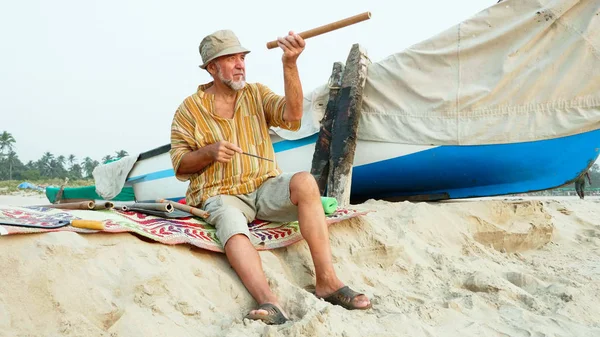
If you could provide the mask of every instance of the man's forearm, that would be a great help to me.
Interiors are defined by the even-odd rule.
[[[213,163],[213,159],[210,155],[207,147],[204,147],[197,150],[190,152],[186,153],[182,158],[180,164],[178,168],[177,174],[191,174],[196,173],[200,171],[212,163]]]
[[[292,122],[301,120],[303,111],[303,94],[297,66],[295,62],[292,64],[284,64],[284,82],[286,105],[284,113],[284,120],[287,122]]]

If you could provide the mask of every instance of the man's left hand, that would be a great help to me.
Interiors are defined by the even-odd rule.
[[[282,58],[284,65],[295,65],[297,59],[304,49],[305,45],[304,39],[297,34],[292,31],[291,30],[287,36],[278,38],[278,46],[284,51]]]

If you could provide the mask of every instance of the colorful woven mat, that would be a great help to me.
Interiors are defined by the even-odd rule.
[[[166,219],[134,212],[126,212],[114,210],[91,211],[85,210],[63,210],[40,207],[17,207],[0,205],[0,235],[4,235],[58,231],[70,231],[82,233],[95,233],[100,231],[65,226],[57,229],[45,229],[18,227],[1,224],[2,219],[15,220],[25,223],[46,226],[54,225],[60,220],[72,221],[76,219],[99,220],[104,222],[105,228],[102,232],[113,233],[132,232],[161,243],[172,245],[186,243],[215,252],[223,252],[222,244],[216,236],[215,228],[199,218],[193,217],[178,219]],[[298,222],[279,223],[256,220],[249,225],[250,232],[259,242],[256,246],[257,250],[268,250],[287,246],[302,240]],[[326,217],[328,225],[369,213],[370,212],[351,209],[338,209],[335,213]]]

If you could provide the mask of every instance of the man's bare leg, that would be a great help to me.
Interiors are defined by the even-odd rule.
[[[244,234],[239,234],[231,237],[227,242],[225,246],[225,253],[231,265],[234,269],[244,285],[259,305],[269,303],[275,305],[287,316],[278,303],[277,298],[272,292],[265,277],[260,256],[248,238]],[[264,310],[253,310],[249,313],[254,314],[266,315],[269,313]]]
[[[298,206],[300,230],[309,247],[315,268],[316,280],[316,295],[319,297],[326,297],[345,285],[338,278],[333,267],[331,253],[328,230],[324,215],[318,186],[313,176],[307,172],[302,172],[294,175],[291,180],[290,184],[291,202]],[[366,296],[362,295],[355,298],[354,305],[359,308],[370,306],[370,301]]]

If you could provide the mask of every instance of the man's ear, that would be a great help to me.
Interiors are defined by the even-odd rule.
[[[216,77],[215,76],[217,72],[217,70],[216,63],[213,61],[207,65],[206,69],[212,77]]]

